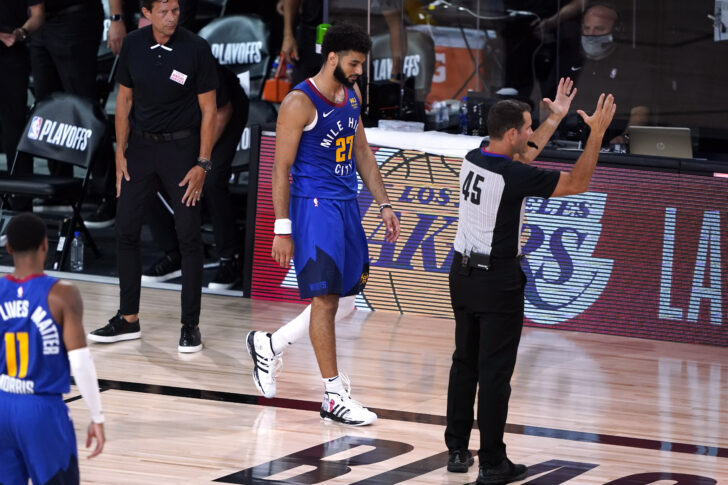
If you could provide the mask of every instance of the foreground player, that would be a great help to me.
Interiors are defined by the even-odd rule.
[[[96,446],[89,459],[101,453],[105,442],[102,410],[94,363],[87,347],[82,322],[83,305],[78,289],[71,284],[43,274],[44,263],[48,249],[45,224],[32,213],[16,215],[7,225],[7,248],[14,261],[14,271],[0,280],[0,392],[0,483],[6,485],[27,484],[29,477],[34,484],[57,483],[70,484],[79,483],[76,439],[72,422],[61,394],[69,392],[70,377],[69,368],[92,417],[88,427],[87,448],[96,439]]]
[[[379,206],[388,242],[396,242],[400,231],[399,222],[388,199],[376,161],[367,142],[360,116],[361,96],[356,83],[371,46],[370,37],[358,27],[341,24],[329,28],[322,43],[322,68],[317,75],[299,84],[284,99],[278,116],[276,149],[273,173],[273,199],[276,218],[272,257],[283,267],[288,267],[292,256],[296,267],[299,292],[302,298],[312,298],[309,332],[325,387],[320,415],[325,419],[356,426],[370,424],[376,420],[377,415],[350,398],[348,382],[338,372],[336,356],[335,321],[340,296],[354,296],[365,287],[369,272],[368,250],[357,201],[357,171]],[[275,342],[268,333],[253,331],[248,334],[246,343],[254,364],[253,376],[258,389],[266,398],[275,396],[275,373],[280,365],[280,353],[285,346],[303,334],[309,319],[304,314],[289,324],[287,335]],[[289,174],[294,182],[289,185]]]

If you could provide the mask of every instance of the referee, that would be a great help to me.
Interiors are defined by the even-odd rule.
[[[201,296],[203,253],[200,231],[201,221],[199,201],[206,174],[211,168],[210,156],[213,143],[218,80],[214,58],[207,42],[184,28],[178,28],[179,12],[178,0],[142,0],[142,13],[152,24],[134,31],[125,38],[119,59],[117,76],[119,91],[116,102],[116,165],[118,269],[120,285],[120,309],[107,325],[90,333],[88,339],[98,342],[112,342],[140,338],[141,334],[138,316],[141,283],[140,233],[144,215],[159,185],[170,195],[182,260],[181,329],[178,352],[196,352],[202,349],[202,339],[198,328]]]
[[[615,112],[614,97],[601,94],[592,117],[579,109],[579,114],[592,129],[585,149],[570,172],[543,170],[520,162],[535,144],[529,140],[532,136],[530,107],[524,103],[512,100],[499,101],[489,111],[487,123],[490,140],[488,147],[469,152],[464,159],[460,173],[459,223],[454,245],[455,253],[449,277],[451,297],[456,322],[455,347],[449,380],[445,441],[449,451],[448,471],[465,472],[475,462],[468,449],[476,390],[478,386],[478,425],[480,437],[478,484],[501,484],[522,479],[526,476],[527,466],[514,464],[508,459],[503,438],[511,389],[510,381],[514,368],[523,324],[526,277],[520,266],[522,257],[519,238],[525,199],[530,196],[546,198],[582,193],[587,190],[598,158],[601,142]]]

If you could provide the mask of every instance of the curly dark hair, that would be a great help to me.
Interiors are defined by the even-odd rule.
[[[330,52],[338,53],[341,52],[354,51],[359,53],[368,54],[371,48],[371,40],[368,34],[362,29],[355,25],[342,23],[333,25],[327,30],[323,40],[321,50],[322,60],[325,62]]]

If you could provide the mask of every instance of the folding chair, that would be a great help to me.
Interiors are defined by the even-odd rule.
[[[267,76],[270,59],[270,54],[268,42],[269,33],[265,23],[259,18],[252,16],[230,16],[213,20],[199,31],[199,36],[208,41],[211,46],[212,52],[219,62],[238,76],[250,100],[259,99],[263,84]]]
[[[31,175],[13,176],[18,154],[12,164],[9,177],[0,178],[0,214],[8,198],[12,195],[48,199],[59,199],[68,202],[74,211],[69,223],[64,226],[65,234],[60,234],[56,257],[52,269],[62,269],[67,260],[73,232],[79,229],[83,234],[89,246],[98,258],[100,253],[85,225],[80,212],[89,182],[90,169],[99,149],[108,135],[107,117],[98,105],[89,99],[64,93],[56,93],[35,106],[16,151],[43,158],[48,158],[80,167],[84,172],[82,178],[44,175]]]

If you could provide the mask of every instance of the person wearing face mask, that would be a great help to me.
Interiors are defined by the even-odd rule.
[[[579,65],[571,66],[568,75],[576,78],[575,84],[580,93],[575,101],[576,109],[587,109],[590,102],[601,93],[606,92],[614,93],[615,99],[620,99],[614,119],[607,132],[604,140],[611,144],[625,144],[625,131],[629,125],[647,125],[650,112],[648,107],[649,101],[645,93],[650,71],[644,60],[630,44],[620,42],[619,34],[622,28],[622,23],[618,12],[614,5],[607,1],[592,1],[586,5],[582,19],[580,42],[582,61]]]

